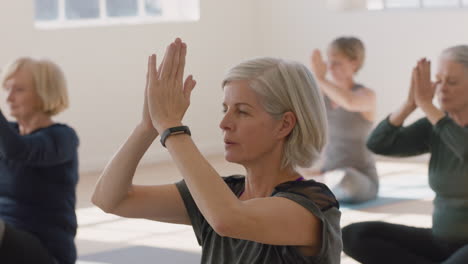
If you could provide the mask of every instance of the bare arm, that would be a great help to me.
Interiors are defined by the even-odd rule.
[[[201,154],[188,134],[179,134],[168,137],[166,145],[176,165],[183,176],[192,196],[200,211],[211,226],[219,235],[255,241],[262,243],[313,246],[320,244],[320,234],[321,222],[311,213],[297,204],[284,198],[273,197],[244,201],[238,199],[219,175]],[[161,71],[156,72],[154,68],[150,69],[151,74],[148,99],[151,118],[154,126],[158,131],[163,131],[168,128],[182,125],[181,118],[189,106],[190,96],[193,86],[182,85],[183,74],[185,63],[186,46],[178,39],[169,46]],[[285,230],[285,224],[289,229]]]
[[[98,181],[92,197],[92,202],[106,212],[126,217],[139,218],[143,218],[174,223],[189,224],[191,223],[186,211],[185,206],[177,189],[174,184],[157,186],[138,186],[131,184],[138,164],[144,154],[158,135],[158,131],[152,126],[147,104],[145,88],[145,97],[142,122],[135,128],[130,136],[105,168]]]
[[[312,71],[313,71],[320,88],[331,100],[348,111],[357,112],[373,112],[376,108],[376,97],[374,92],[367,88],[361,89],[355,92],[348,89],[344,89],[339,87],[335,84],[327,79],[326,76],[327,68],[319,50],[314,50],[310,60]]]
[[[141,158],[158,134],[153,131],[147,131],[139,125],[134,131],[105,168],[98,181],[92,197],[92,202],[106,212],[125,217],[138,218],[145,218],[153,220],[175,223],[190,224],[190,222],[183,202],[177,189],[174,184],[155,186],[141,186],[133,185],[132,182],[137,166]]]
[[[367,88],[363,88],[356,91],[345,89],[340,88],[330,81],[326,79],[319,79],[317,80],[322,91],[334,102],[348,111],[355,112],[370,112],[375,111],[376,105],[376,97],[375,93],[371,90]]]
[[[219,235],[276,245],[287,245],[310,246],[317,249],[321,244],[321,232],[322,224],[320,220],[301,205],[282,197],[271,197],[240,201],[232,192],[219,175],[203,157],[198,150],[190,137],[186,135],[178,135],[167,138],[166,145],[173,159],[183,176],[198,207],[208,222]]]

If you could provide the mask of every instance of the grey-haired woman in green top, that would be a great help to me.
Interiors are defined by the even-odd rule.
[[[411,156],[429,152],[431,156],[429,167],[429,184],[436,194],[434,202],[433,225],[430,229],[418,228],[379,222],[369,222],[353,224],[343,229],[344,251],[350,256],[363,263],[468,263],[468,45],[461,45],[445,49],[441,55],[435,83],[430,82],[430,62],[425,59],[419,61],[413,72],[411,89],[408,98],[402,106],[379,124],[368,140],[368,147],[376,153],[384,155],[401,156]],[[418,106],[427,116],[406,127],[401,127],[404,121]],[[439,101],[440,109],[432,103],[435,93]]]

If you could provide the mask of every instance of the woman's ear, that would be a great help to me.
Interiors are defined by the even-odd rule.
[[[284,113],[281,119],[281,125],[278,131],[278,135],[276,135],[280,138],[284,138],[288,136],[291,133],[295,126],[297,121],[296,115],[292,112],[288,111],[289,112]]]

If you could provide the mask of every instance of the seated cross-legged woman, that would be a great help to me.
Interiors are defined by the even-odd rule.
[[[435,84],[430,81],[430,62],[425,59],[420,60],[413,71],[411,88],[408,97],[401,107],[380,123],[372,133],[367,143],[371,150],[381,155],[398,156],[411,156],[426,153],[431,153],[429,165],[429,184],[436,194],[432,219],[432,228],[419,228],[380,222],[366,222],[349,225],[343,229],[344,252],[364,264],[407,263],[431,263],[460,264],[468,262],[468,109],[468,45],[462,45],[445,49],[440,57]],[[406,118],[418,107],[424,112],[425,117],[408,126],[402,126]],[[440,109],[432,103],[435,93],[439,101]]]
[[[313,173],[323,175],[325,182],[340,202],[351,203],[361,203],[376,198],[378,191],[378,176],[374,159],[371,152],[366,148],[366,140],[372,127],[376,110],[376,96],[372,90],[355,81],[355,76],[364,64],[365,50],[363,42],[355,37],[341,37],[334,40],[330,45],[327,52],[328,66],[323,60],[321,54],[318,50],[314,51],[311,58],[311,66],[319,85],[325,96],[325,102],[327,110],[328,132],[328,142],[325,148],[323,157],[324,161],[319,172]],[[331,79],[326,78],[329,71]]]
[[[6,101],[10,115],[14,118],[15,122],[9,122],[0,110],[0,263],[29,264],[71,264],[76,262],[76,251],[74,242],[77,226],[75,211],[75,190],[78,179],[78,137],[74,130],[67,125],[54,122],[51,118],[68,107],[68,99],[64,75],[56,64],[48,60],[27,58],[19,58],[4,69],[1,83],[6,93]]]

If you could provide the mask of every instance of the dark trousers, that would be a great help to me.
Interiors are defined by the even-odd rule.
[[[377,263],[382,264],[391,263],[406,264],[404,263],[419,264],[442,263],[447,264],[464,264],[468,263],[468,243],[454,243],[441,240],[434,237],[431,230],[426,228],[419,228],[393,224],[382,222],[362,222],[346,226],[342,231],[344,251],[347,255],[364,264],[372,264]]]
[[[3,238],[0,238],[0,263],[5,264],[56,264],[54,258],[50,255],[48,251],[42,244],[37,237],[27,232],[15,228],[5,223]],[[4,223],[0,218],[0,224],[4,224]]]

